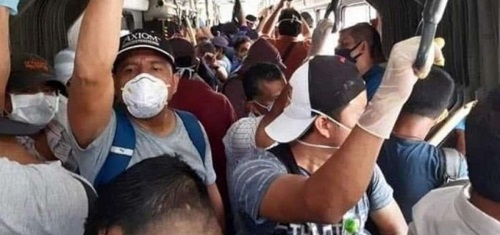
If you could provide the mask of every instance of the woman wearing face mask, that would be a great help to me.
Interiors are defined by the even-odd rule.
[[[385,70],[379,64],[386,62],[382,49],[382,46],[380,36],[376,30],[369,23],[360,23],[340,31],[340,36],[338,46],[334,54],[344,57],[348,60],[356,64],[356,66],[362,75],[365,81],[367,90],[368,100],[370,101],[380,85]]]
[[[63,133],[65,133],[64,120],[59,121],[66,114],[58,115],[61,108],[65,111],[64,102],[61,102],[61,97],[60,93],[65,91],[65,86],[56,77],[52,69],[46,60],[35,55],[27,54],[20,54],[12,56],[12,65],[11,72],[6,89],[5,116],[11,120],[42,127],[41,131],[30,136],[18,136],[17,139],[26,149],[30,153],[42,161],[60,160],[66,162],[71,151],[70,145],[61,141]]]

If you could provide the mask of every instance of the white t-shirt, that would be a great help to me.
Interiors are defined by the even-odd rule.
[[[477,208],[469,201],[470,197],[470,184],[464,187],[460,186],[438,189],[431,192],[422,199],[413,209],[413,222],[410,226],[409,235],[500,235],[500,222],[489,216]]]
[[[27,165],[21,165],[16,162],[9,161],[9,160],[0,156],[0,201],[2,204],[0,212],[0,234],[19,235],[35,234],[38,235],[80,235],[84,233],[84,223],[87,216],[89,207],[87,195],[82,183],[83,179],[78,176],[74,175],[62,168],[60,162],[54,162],[49,164]],[[78,177],[82,182],[75,178]]]

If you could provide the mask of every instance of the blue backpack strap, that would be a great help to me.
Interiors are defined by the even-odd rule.
[[[183,122],[184,126],[188,133],[190,139],[199,154],[204,165],[205,165],[206,142],[205,141],[204,134],[201,126],[197,118],[192,114],[188,112],[177,110],[176,111],[176,112]]]
[[[107,183],[124,171],[127,167],[133,155],[135,148],[136,144],[136,140],[135,131],[132,124],[128,118],[124,110],[115,109],[116,119],[116,129],[114,139],[109,154],[106,159],[104,164],[100,170],[94,182],[94,186],[97,187]]]

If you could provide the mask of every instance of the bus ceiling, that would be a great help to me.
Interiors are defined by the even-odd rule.
[[[486,91],[498,85],[500,77],[499,18],[499,0],[449,0],[448,6],[442,21],[438,29],[437,35],[445,38],[447,42],[444,52],[447,59],[446,68],[456,80],[458,85],[467,89],[462,89],[464,100],[472,100],[478,91]],[[11,39],[13,51],[24,51],[38,54],[52,61],[52,57],[60,50],[67,47],[67,30],[82,12],[89,0],[21,0],[20,7],[20,14],[11,20]],[[387,55],[394,43],[406,38],[413,36],[421,19],[422,5],[426,0],[389,1],[385,0],[342,0],[343,23],[341,27],[347,27],[359,21],[368,21],[377,16],[371,7],[381,16],[382,36],[385,51]],[[176,3],[182,7],[195,8],[197,16],[207,22],[217,22],[217,19],[210,19],[218,14],[217,4],[231,4],[231,0],[125,0],[128,28],[132,23],[134,28],[142,26],[142,20],[149,16],[153,17],[164,14],[161,10],[155,13],[153,8],[162,4]],[[310,12],[316,19],[320,19],[330,0],[293,0],[293,6],[297,9]],[[363,5],[370,4],[368,16],[360,18],[358,13],[363,10]],[[278,0],[261,0],[260,5],[272,4]],[[144,9],[149,9],[148,13],[144,14]]]

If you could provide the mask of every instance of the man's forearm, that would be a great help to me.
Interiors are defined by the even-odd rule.
[[[91,0],[88,5],[85,13],[79,35],[77,49],[75,65],[75,74],[79,77],[83,77],[87,79],[94,79],[98,80],[103,78],[91,75],[102,73],[111,72],[115,60],[119,45],[119,41],[121,26],[121,20],[123,4],[123,0]]]
[[[271,37],[275,29],[275,26],[277,22],[278,17],[281,12],[284,6],[279,4],[274,10],[270,17],[266,20],[262,29],[261,34],[264,35]]]

